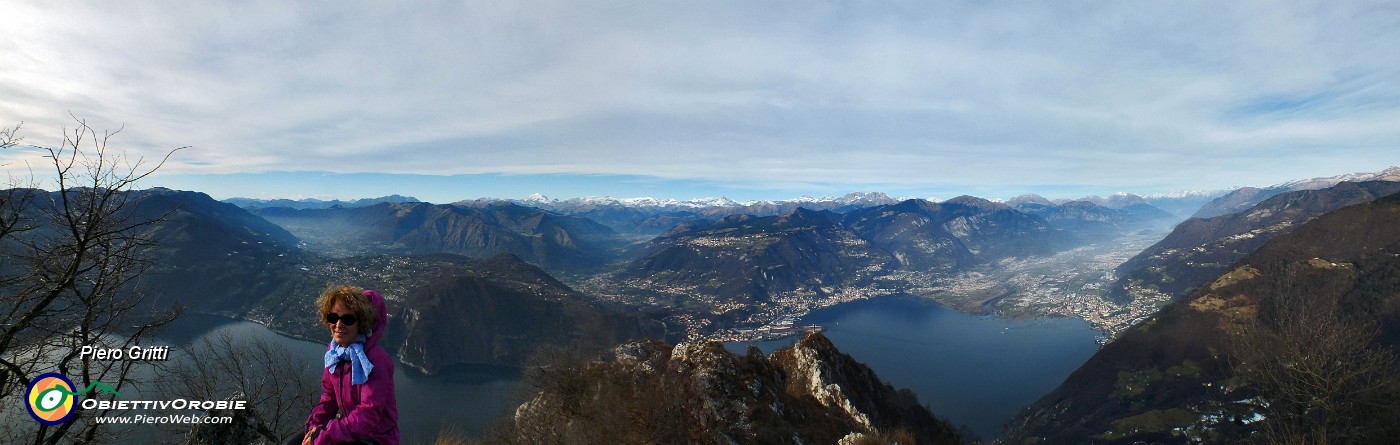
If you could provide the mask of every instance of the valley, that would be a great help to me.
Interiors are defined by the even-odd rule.
[[[1053,202],[1030,194],[1004,204],[966,195],[938,203],[922,200],[896,201],[878,194],[854,194],[828,201],[739,205],[732,202],[642,205],[611,201],[600,204],[476,201],[447,205],[416,203],[402,197],[350,207],[301,210],[251,205],[250,210],[289,231],[279,236],[277,258],[298,258],[300,272],[254,278],[279,295],[317,287],[313,282],[351,281],[382,288],[398,303],[410,302],[411,294],[442,277],[479,276],[497,289],[548,301],[572,301],[653,321],[666,340],[760,341],[822,329],[799,321],[814,310],[900,293],[933,301],[963,312],[1013,318],[1064,317],[1084,319],[1108,341],[1180,296],[1182,284],[1156,286],[1124,281],[1124,269],[1138,263],[1129,273],[1169,270],[1199,266],[1187,259],[1157,255],[1144,264],[1144,252],[1171,251],[1184,229],[1203,245],[1196,256],[1215,255],[1211,242],[1228,247],[1229,256],[1248,252],[1231,244],[1235,234],[1272,230],[1276,224],[1267,215],[1290,215],[1292,222],[1395,189],[1385,182],[1279,196],[1264,202],[1265,209],[1229,216],[1230,226],[1196,218],[1169,232],[1174,217],[1133,196]],[[264,303],[229,306],[211,312],[244,317],[298,336],[316,327],[282,297]],[[652,238],[636,231],[638,221],[679,213],[691,216]],[[513,266],[484,274],[476,258],[505,253],[534,271]],[[260,221],[255,215],[223,218]]]
[[[109,444],[698,445],[1400,445],[1400,96],[1400,1],[1093,2],[560,2],[136,2],[1,0],[0,67],[0,261],[0,444]]]
[[[1113,240],[1080,247],[1049,256],[1006,260],[980,270],[961,273],[946,281],[936,300],[964,311],[993,311],[1002,317],[1073,317],[1083,319],[1102,333],[1105,341],[1154,313],[1170,300],[1166,294],[1145,295],[1123,305],[1107,297],[1109,286],[1115,279],[1113,270],[1129,258],[1160,240],[1165,233],[1151,232],[1125,235]]]
[[[687,338],[709,338],[726,342],[745,342],[769,340],[821,329],[817,326],[804,326],[797,321],[815,310],[894,294],[908,294],[939,303],[963,312],[976,314],[989,313],[1011,318],[1066,317],[1083,319],[1101,333],[1101,341],[1106,341],[1154,313],[1171,300],[1168,295],[1146,291],[1128,303],[1118,303],[1107,296],[1108,287],[1115,279],[1113,269],[1162,238],[1163,232],[1132,233],[1109,241],[1079,247],[1052,255],[1007,259],[947,277],[913,271],[897,270],[869,278],[867,286],[826,289],[822,292],[789,292],[771,296],[768,300],[749,304],[721,303],[711,306],[718,317],[732,311],[741,311],[744,315],[732,328],[712,329],[713,318],[686,312],[674,315],[667,321],[686,328]],[[570,285],[589,294],[618,303],[636,302],[635,296],[617,292],[618,286],[604,275]],[[643,300],[646,305],[661,306],[692,288],[666,287],[652,300]]]
[[[152,230],[160,255],[142,285],[154,304],[248,320],[292,337],[316,341],[324,332],[310,307],[326,283],[347,282],[381,290],[392,305],[385,345],[402,368],[426,376],[446,376],[486,369],[532,369],[545,351],[564,350],[587,358],[617,352],[618,345],[663,341],[685,349],[718,342],[741,345],[824,333],[948,413],[975,423],[977,436],[1000,435],[1000,423],[1054,381],[1013,391],[992,407],[975,402],[977,394],[950,396],[949,387],[919,384],[926,370],[976,386],[998,385],[985,365],[958,366],[990,354],[1035,368],[1051,362],[1044,354],[1023,349],[1042,327],[1070,326],[1078,353],[1123,350],[1125,337],[1142,344],[1143,329],[1180,310],[1181,290],[1234,285],[1232,280],[1210,282],[1207,273],[1333,211],[1398,191],[1395,182],[1365,182],[1277,194],[1239,213],[1175,224],[1175,217],[1140,202],[1113,209],[1087,200],[1060,202],[1024,197],[1010,204],[967,196],[936,202],[916,199],[814,210],[799,206],[741,206],[760,215],[691,207],[685,220],[654,236],[636,230],[677,208],[588,208],[589,215],[616,225],[515,203],[475,201],[460,205],[405,202],[365,202],[362,207],[311,209],[261,207],[245,210],[199,193],[157,189],[137,194],[139,211],[168,216]],[[1152,367],[1107,365],[1121,386],[1208,371],[1221,379],[1223,364],[1195,372],[1208,358],[1192,355],[1188,361]],[[1046,434],[1040,425],[1059,421],[1051,412],[1014,431],[1018,434]],[[1189,307],[1209,307],[1233,314],[1232,300],[1206,296]],[[1130,428],[1095,426],[1097,438],[1133,438]],[[950,322],[960,318],[1011,323],[991,330]],[[1057,380],[1083,359],[1076,355],[1057,362]],[[1061,387],[1059,397],[1096,397],[1076,394],[1083,382]],[[938,366],[953,357],[950,369],[905,363],[913,357]],[[959,315],[934,317],[920,304]],[[932,348],[933,341],[963,345],[952,349]],[[1156,280],[1124,281],[1124,272]],[[846,312],[854,319],[818,316]]]

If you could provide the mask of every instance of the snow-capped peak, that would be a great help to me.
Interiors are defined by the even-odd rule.
[[[1054,205],[1049,199],[1037,194],[1024,194],[1010,199],[1004,202],[1008,204],[1008,205],[1015,206],[1026,204],[1049,205]]]
[[[660,210],[673,209],[704,209],[750,207],[758,205],[779,206],[794,204],[827,209],[845,206],[868,206],[892,204],[900,201],[879,192],[855,192],[839,197],[814,198],[807,196],[791,200],[765,201],[735,201],[726,197],[711,197],[682,200],[647,197],[619,198],[608,196],[594,196],[561,200],[549,198],[542,194],[536,193],[516,202],[567,212],[571,209],[588,208],[602,206],[619,206]]]
[[[1162,193],[1156,193],[1143,195],[1143,198],[1150,199],[1175,199],[1201,197],[1215,197],[1229,192],[1229,188],[1224,190],[1175,190]]]
[[[1343,182],[1357,182],[1381,180],[1392,181],[1400,181],[1400,167],[1393,166],[1379,172],[1360,172],[1327,177],[1321,177],[1303,180],[1290,181],[1268,187],[1272,189],[1305,190],[1320,189],[1330,187]]]
[[[881,192],[852,192],[840,197],[827,197],[815,198],[808,196],[804,196],[794,199],[788,202],[803,203],[817,203],[847,205],[854,204],[876,204],[874,205],[894,203],[898,201]]]

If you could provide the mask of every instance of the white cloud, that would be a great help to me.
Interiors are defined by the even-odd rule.
[[[902,4],[892,5],[731,3],[595,5],[566,2],[355,4],[312,2],[160,3],[20,1],[0,5],[0,16],[13,17],[0,36],[0,120],[24,121],[29,143],[55,144],[69,110],[100,128],[128,127],[119,141],[148,157],[189,144],[168,169],[177,172],[240,172],[306,170],[441,174],[494,172],[652,175],[777,187],[806,183],[893,184],[914,190],[921,184],[1155,184],[1177,189],[1233,185],[1253,167],[1271,170],[1247,175],[1278,180],[1381,168],[1400,162],[1400,60],[1392,56],[1400,37],[1400,11],[1385,3],[1294,2],[1063,4]],[[1323,148],[1349,156],[1318,159]],[[1299,106],[1318,94],[1329,99]]]

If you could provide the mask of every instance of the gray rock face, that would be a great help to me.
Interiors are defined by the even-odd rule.
[[[910,437],[921,443],[960,443],[952,427],[934,417],[907,391],[897,391],[881,381],[870,369],[842,353],[820,334],[811,334],[796,344],[766,357],[753,347],[743,356],[730,353],[715,341],[684,343],[673,346],[658,341],[630,342],[616,348],[603,360],[567,367],[549,366],[551,378],[535,379],[539,392],[516,410],[513,433],[530,441],[556,443],[837,443],[843,439],[864,436],[875,438]],[[574,372],[557,372],[568,367]]]

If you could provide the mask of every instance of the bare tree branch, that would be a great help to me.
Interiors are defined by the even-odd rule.
[[[1277,296],[1260,311],[1263,316],[1234,337],[1232,360],[1236,374],[1246,377],[1258,389],[1262,403],[1259,408],[1266,418],[1259,430],[1265,442],[1271,444],[1371,443],[1364,440],[1367,432],[1373,429],[1363,419],[1379,413],[1396,413],[1397,403],[1392,396],[1400,378],[1396,371],[1396,355],[1389,350],[1373,343],[1380,332],[1375,325],[1345,319],[1336,300],[1308,295],[1286,294]]]
[[[147,313],[151,308],[142,307],[143,296],[134,290],[133,282],[151,266],[149,228],[163,220],[138,215],[136,183],[162,167],[174,150],[153,167],[145,168],[141,159],[132,162],[108,146],[119,130],[100,134],[75,115],[76,126],[64,133],[64,142],[58,148],[43,148],[52,167],[50,181],[58,187],[55,192],[15,187],[0,194],[0,250],[7,252],[0,261],[0,305],[4,313],[0,323],[0,399],[21,392],[39,372],[61,372],[82,386],[99,381],[119,387],[132,382],[133,361],[95,361],[78,353],[83,346],[124,347],[135,345],[150,332],[173,319],[173,313]],[[101,440],[98,430],[104,427],[90,420],[93,414],[75,406],[74,419],[53,427],[39,426],[29,431],[5,431],[0,442],[17,443],[22,436],[30,436],[35,444],[94,443]],[[17,127],[0,131],[0,148],[12,147],[18,142]],[[16,405],[7,403],[0,410]]]

